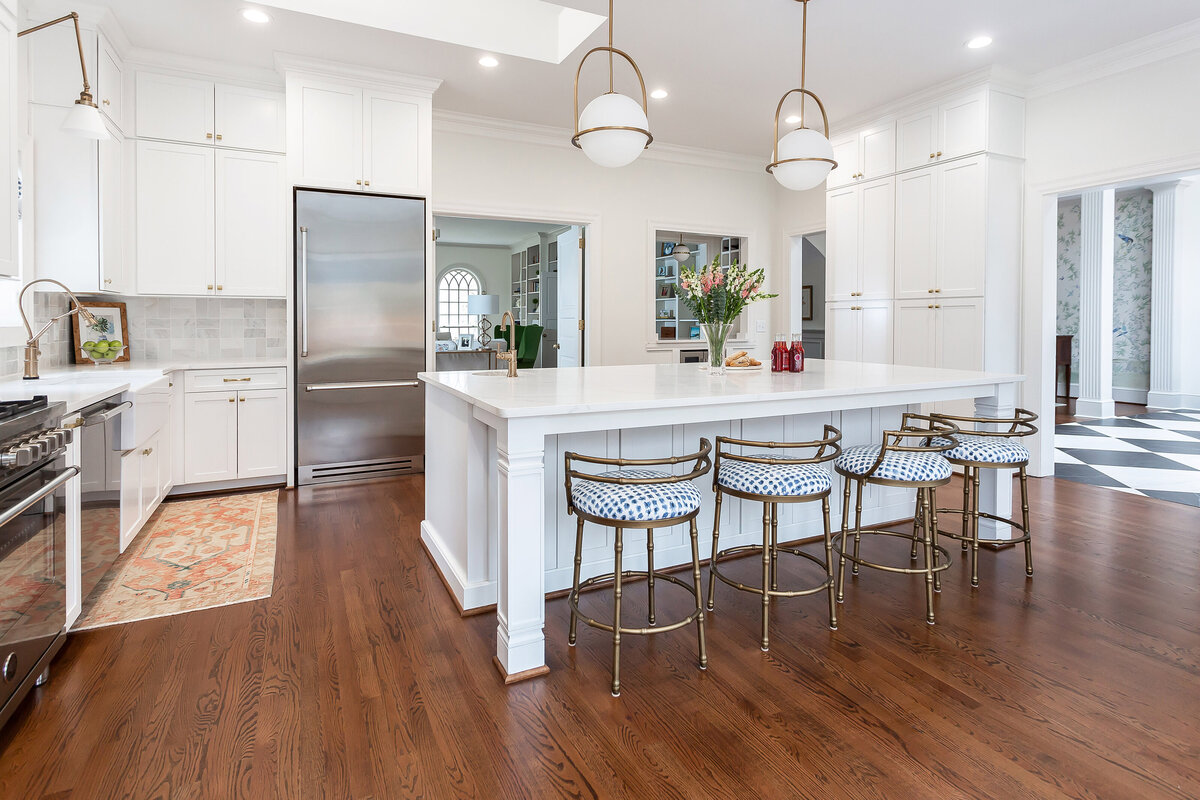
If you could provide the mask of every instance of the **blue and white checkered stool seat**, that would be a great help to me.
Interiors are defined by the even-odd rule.
[[[642,522],[675,518],[698,510],[701,504],[701,492],[689,481],[666,484],[620,484],[583,480],[577,480],[572,483],[572,502],[577,509],[591,516],[619,521]],[[600,477],[650,478],[670,478],[670,473],[643,469],[626,469],[601,473]]]
[[[994,437],[974,435],[969,433],[960,433],[953,437],[957,445],[942,454],[948,459],[993,464],[1017,464],[1030,460],[1030,453],[1024,446],[1010,437]],[[932,442],[938,446],[943,446],[951,441],[943,437],[937,437]]]
[[[829,472],[817,464],[763,464],[733,460],[722,460],[719,466],[718,483],[721,487],[744,493],[784,497],[795,497],[819,494],[832,489],[832,480]],[[778,457],[770,454],[753,454],[754,458],[767,458]]]
[[[938,452],[889,451],[878,468],[870,477],[885,480],[923,482],[948,479],[952,473],[951,464]],[[839,469],[857,475],[865,475],[877,461],[881,449],[881,445],[862,445],[845,448],[835,464]]]

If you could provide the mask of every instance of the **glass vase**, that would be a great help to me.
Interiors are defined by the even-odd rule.
[[[715,376],[725,375],[726,343],[732,328],[732,323],[708,323],[701,326],[707,343],[709,356],[708,369],[709,374]]]

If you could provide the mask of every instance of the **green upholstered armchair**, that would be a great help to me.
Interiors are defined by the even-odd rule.
[[[535,365],[540,348],[544,328],[539,325],[526,325],[516,324],[514,336],[517,348],[517,367],[522,368],[531,368]],[[508,342],[507,331],[498,324],[494,329],[494,339]]]

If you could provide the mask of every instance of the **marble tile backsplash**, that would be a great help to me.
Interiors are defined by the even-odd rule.
[[[276,299],[263,299],[85,296],[80,299],[126,303],[129,331],[129,353],[133,361],[187,360],[192,361],[278,357],[285,357],[287,337],[286,301]],[[41,338],[41,366],[52,367],[72,364],[72,322],[62,319]],[[31,310],[31,322],[35,331],[49,319],[68,310],[65,294],[35,292]],[[0,377],[10,377],[21,373],[23,352],[21,347],[0,348]]]

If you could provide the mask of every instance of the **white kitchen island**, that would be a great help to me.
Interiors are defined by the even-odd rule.
[[[979,416],[1011,416],[1021,376],[852,362],[810,360],[805,373],[737,372],[714,378],[696,364],[620,366],[527,370],[512,380],[501,371],[420,373],[426,388],[425,516],[420,536],[463,612],[497,607],[497,666],[507,682],[545,674],[544,595],[570,587],[576,523],[565,512],[563,451],[602,456],[639,458],[689,454],[697,450],[700,438],[722,435],[758,440],[803,441],[819,438],[824,423],[843,431],[843,446],[879,442],[883,430],[898,427],[903,412],[958,401],[973,400]],[[722,507],[722,547],[761,541],[761,509],[730,497]],[[915,495],[909,490],[872,485],[864,495],[864,523],[912,518]],[[612,570],[612,530],[589,524],[585,529],[582,578]],[[780,508],[780,542],[821,533],[819,504],[787,504]],[[685,525],[655,530],[656,569],[691,561]],[[979,510],[1006,515],[1011,508],[1011,480],[984,469]],[[710,476],[698,482],[706,501],[699,517],[703,558],[708,556],[714,504]],[[629,530],[625,537],[625,569],[645,569],[644,532]],[[1010,537],[1007,527],[992,524],[980,533],[996,540]],[[834,524],[840,523],[840,502],[833,502]]]

